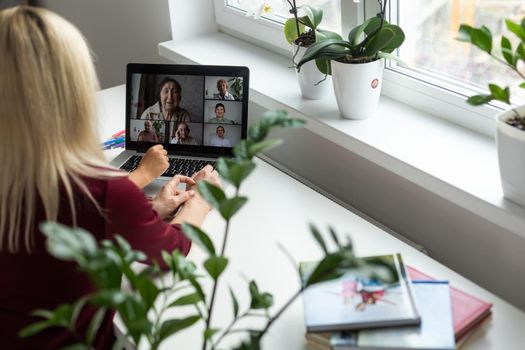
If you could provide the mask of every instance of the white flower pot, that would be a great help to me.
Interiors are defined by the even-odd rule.
[[[375,115],[379,99],[382,84],[383,60],[381,59],[372,62],[359,64],[350,64],[337,62],[332,60],[331,65],[334,90],[339,110],[343,117],[349,119],[365,119]]]
[[[515,114],[511,110],[497,116],[497,132],[496,136],[499,166],[503,191],[506,198],[525,207],[525,132],[504,122]],[[525,105],[516,109],[521,116],[525,115]]]
[[[297,73],[298,80],[302,96],[307,99],[317,100],[322,99],[329,95],[331,88],[330,76],[328,76],[326,80],[322,81],[326,76],[318,70],[315,61],[310,61],[301,66],[299,71]],[[293,47],[293,54],[297,53],[294,58],[294,62],[299,62],[306,52],[306,48],[295,45]]]

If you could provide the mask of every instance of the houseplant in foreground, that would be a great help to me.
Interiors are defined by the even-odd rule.
[[[157,284],[152,281],[151,273],[160,274],[158,264],[139,273],[132,269],[131,263],[145,260],[145,255],[132,249],[125,240],[117,236],[115,242],[107,240],[98,244],[90,234],[80,229],[71,229],[55,223],[45,223],[41,227],[47,238],[47,250],[58,259],[76,262],[84,273],[88,274],[98,289],[95,293],[86,296],[75,303],[62,305],[54,310],[38,310],[33,313],[44,320],[22,330],[21,336],[30,336],[50,327],[64,327],[76,335],[75,322],[79,310],[88,303],[99,308],[85,336],[77,336],[79,342],[74,349],[89,349],[106,310],[116,310],[128,331],[113,348],[120,349],[127,339],[132,339],[135,344],[141,344],[155,350],[170,336],[196,324],[202,327],[202,349],[224,349],[223,338],[234,333],[243,332],[246,336],[244,341],[233,349],[246,350],[259,350],[261,339],[292,302],[307,288],[317,283],[340,277],[348,267],[363,267],[366,274],[368,264],[354,257],[350,240],[340,241],[334,231],[330,228],[330,236],[336,249],[330,253],[320,232],[312,225],[310,230],[324,252],[323,257],[306,280],[291,295],[288,300],[273,313],[273,295],[260,290],[254,279],[247,282],[250,299],[249,305],[241,305],[235,291],[230,289],[233,317],[228,325],[216,325],[212,319],[219,281],[229,262],[226,252],[230,222],[235,213],[246,203],[247,198],[238,194],[244,179],[255,169],[254,156],[279,144],[279,140],[265,140],[271,128],[301,126],[303,121],[287,118],[285,112],[273,112],[265,115],[261,121],[250,126],[248,139],[242,141],[235,147],[233,159],[219,158],[217,169],[223,178],[235,187],[235,196],[229,197],[218,187],[206,182],[199,183],[198,191],[220,214],[227,221],[221,249],[217,249],[208,235],[197,227],[185,224],[182,229],[190,239],[208,254],[201,269],[176,251],[163,254],[163,259],[174,282],[170,285]],[[248,318],[257,318],[262,321],[259,327],[250,326],[248,331],[241,322]],[[168,309],[180,309],[181,318],[167,319],[163,316]],[[120,288],[122,274],[130,288]],[[204,279],[211,283],[211,293],[207,292]],[[301,273],[297,266],[298,281]],[[380,267],[387,264],[376,262]]]
[[[511,104],[509,87],[502,87],[492,83],[488,86],[490,94],[475,95],[468,98],[467,102],[472,105],[482,105],[494,100],[500,101],[508,105],[510,109],[496,117],[497,129],[496,138],[502,186],[505,197],[525,207],[525,105],[515,108]],[[491,31],[486,27],[475,28],[466,24],[462,24],[459,29],[459,40],[472,44],[491,56],[497,61],[505,65],[523,80],[519,87],[525,90],[525,17],[520,23],[516,23],[509,19],[505,20],[507,29],[517,37],[519,43],[514,50],[508,37],[502,36],[500,43],[501,57],[495,55],[493,48],[493,37]]]
[[[265,14],[267,15],[277,10],[273,7],[280,7],[284,6],[289,7],[289,13],[293,15],[284,22],[284,35],[286,40],[293,48],[293,67],[297,67],[297,62],[302,58],[307,48],[315,43],[330,39],[342,39],[338,33],[319,28],[323,18],[323,9],[306,5],[298,7],[295,0],[283,0],[270,2],[266,0],[247,0],[244,5],[247,15],[253,15],[255,18]],[[328,61],[323,58],[319,58],[314,62],[310,62],[304,65],[301,70],[296,70],[302,97],[309,99],[321,99],[329,94],[331,89],[330,82],[325,79],[326,75],[322,74],[316,66],[323,67],[328,67]]]
[[[334,89],[339,109],[343,117],[350,119],[365,119],[375,114],[382,86],[383,58],[396,60],[399,58],[391,53],[402,45],[405,38],[404,32],[399,26],[390,24],[385,20],[387,1],[378,0],[380,12],[349,32],[347,40],[339,39],[328,39],[314,44],[308,48],[304,56],[298,63],[298,68],[302,69],[303,65],[309,61],[323,59],[328,60],[330,65],[318,66],[323,74],[332,74]]]

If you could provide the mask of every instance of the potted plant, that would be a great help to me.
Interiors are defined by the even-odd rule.
[[[492,83],[488,85],[489,94],[473,95],[466,101],[472,105],[483,105],[494,100],[502,102],[510,106],[509,110],[500,114],[496,118],[497,129],[496,139],[500,172],[503,191],[505,197],[525,207],[525,105],[515,108],[510,101],[510,90],[508,86],[504,88]],[[502,57],[496,56],[493,49],[492,32],[486,27],[475,28],[465,24],[460,25],[458,40],[472,44],[491,56],[497,61],[507,66],[524,80],[518,87],[525,89],[525,74],[523,68],[525,64],[525,17],[520,23],[516,23],[509,19],[504,20],[509,31],[516,35],[519,43],[514,51],[509,37],[502,36],[500,43]]]
[[[397,56],[390,54],[402,45],[405,38],[404,32],[399,26],[390,24],[385,20],[387,1],[378,0],[380,11],[377,16],[369,19],[354,28],[349,32],[347,40],[341,39],[329,39],[315,43],[309,47],[297,66],[301,69],[304,64],[313,60],[317,62],[321,59],[327,60],[330,64],[323,65],[317,64],[321,72],[328,75],[332,75],[335,94],[339,109],[343,117],[350,119],[364,119],[374,115],[376,111],[382,84],[383,58],[398,60]]]
[[[339,34],[319,28],[323,18],[323,10],[319,8],[306,5],[298,7],[295,0],[270,1],[266,0],[256,1],[245,1],[245,8],[247,16],[253,16],[257,18],[261,15],[268,15],[274,12],[281,5],[285,4],[290,7],[289,11],[293,16],[285,21],[284,26],[284,34],[288,43],[293,46],[293,67],[297,67],[297,63],[303,56],[307,48],[316,43],[329,39],[342,39]],[[327,75],[320,72],[329,64],[327,60],[323,58],[319,58],[314,62],[310,62],[304,65],[301,70],[296,69],[301,93],[304,98],[311,99],[321,99],[328,95],[330,90],[330,83],[326,80]]]

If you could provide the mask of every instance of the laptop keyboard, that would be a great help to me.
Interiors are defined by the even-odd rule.
[[[171,177],[180,174],[180,175],[191,176],[205,166],[209,164],[215,167],[216,161],[208,161],[192,159],[173,158],[169,158],[169,167],[166,171],[162,176]],[[135,170],[138,166],[143,156],[139,155],[133,155],[119,168],[121,169],[130,172]]]

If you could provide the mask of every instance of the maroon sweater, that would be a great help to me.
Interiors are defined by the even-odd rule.
[[[0,349],[54,349],[75,341],[70,334],[62,329],[51,329],[28,339],[18,339],[17,334],[26,325],[43,319],[30,317],[30,312],[36,309],[53,309],[63,303],[74,302],[84,295],[94,291],[94,286],[85,275],[79,272],[75,264],[61,261],[50,256],[45,249],[45,237],[38,229],[38,223],[45,220],[43,205],[37,205],[36,214],[36,221],[33,234],[36,242],[36,251],[30,255],[22,251],[16,254],[0,252]],[[92,233],[98,240],[109,239],[118,233],[128,240],[134,249],[144,251],[150,258],[162,261],[160,252],[178,249],[186,255],[190,251],[191,243],[182,233],[178,225],[170,225],[161,220],[145,197],[143,192],[125,177],[108,180],[87,179],[85,182],[94,198],[106,213],[106,218],[102,217],[87,197],[76,190],[75,204],[77,212],[77,225]],[[113,340],[112,325],[112,315],[108,314],[97,337],[97,349],[110,348]],[[60,205],[58,221],[66,225],[72,226],[71,216],[67,199],[63,196]],[[94,312],[92,309],[86,309],[80,314],[77,325],[80,329],[86,329]]]

